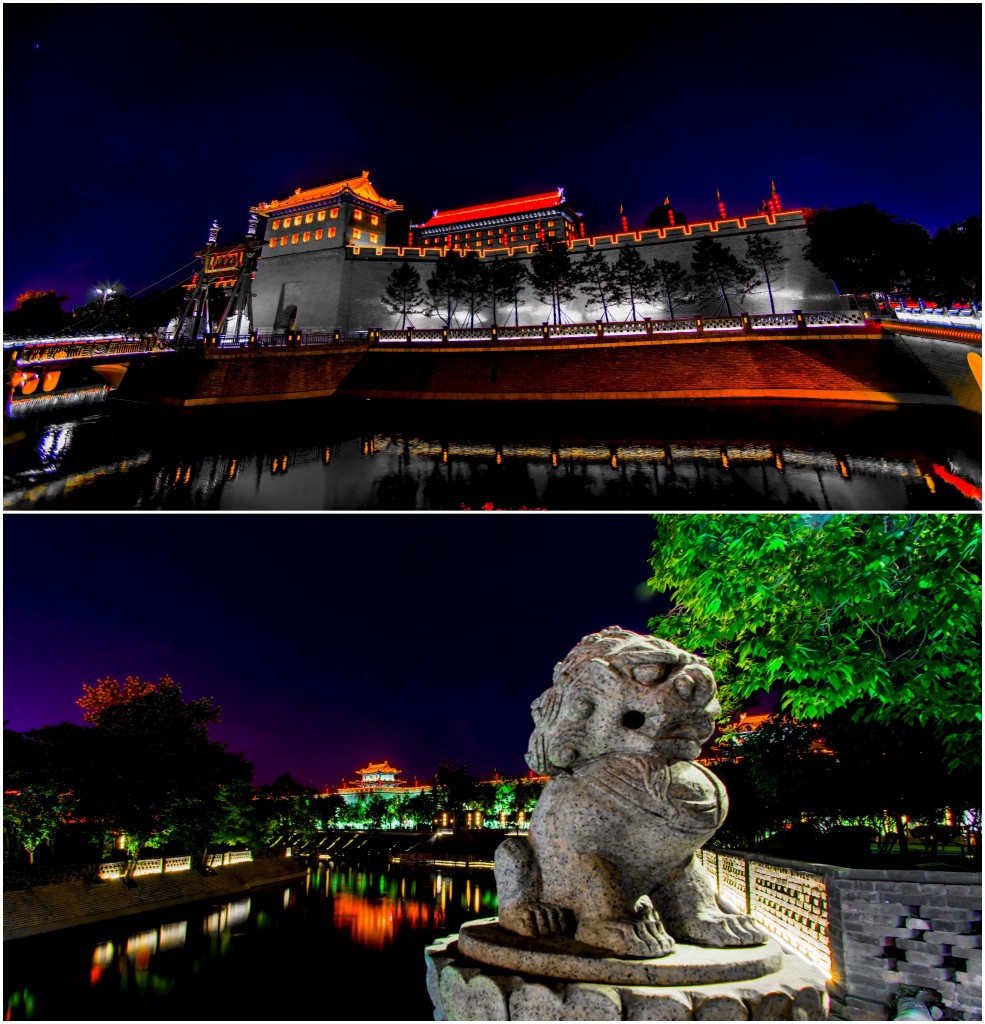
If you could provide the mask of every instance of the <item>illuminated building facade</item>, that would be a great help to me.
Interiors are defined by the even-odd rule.
[[[257,267],[253,292],[258,328],[262,331],[284,331],[299,327],[331,329],[348,319],[348,311],[341,308],[350,281],[344,262],[347,247],[386,246],[386,215],[404,209],[395,200],[383,198],[373,186],[366,170],[361,175],[306,190],[297,189],[289,198],[260,203],[250,211],[265,221],[264,241]],[[298,319],[303,310],[304,320]]]
[[[388,800],[400,796],[414,796],[430,791],[432,787],[428,784],[409,783],[398,778],[400,769],[390,766],[388,762],[370,762],[366,767],[356,770],[357,779],[345,782],[333,792],[345,800],[349,805],[376,795]]]
[[[565,200],[562,188],[556,191],[445,211],[435,210],[431,218],[421,224],[413,225],[418,245],[425,248],[449,248],[463,250],[475,250],[503,248],[553,241],[570,240],[585,235],[581,216]]]

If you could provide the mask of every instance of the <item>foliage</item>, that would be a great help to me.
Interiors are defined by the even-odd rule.
[[[70,315],[64,311],[61,304],[66,300],[68,296],[58,296],[53,289],[49,291],[29,291],[18,297],[16,310],[4,312],[3,332],[9,336],[44,336],[56,334],[66,328]]]
[[[690,274],[677,261],[654,259],[651,264],[653,300],[657,301],[661,298],[665,300],[668,310],[668,317],[674,320],[676,303],[679,313],[681,305],[694,302],[694,282]]]
[[[434,268],[426,283],[429,300],[427,307],[427,315],[437,315],[446,328],[453,326],[453,317],[462,296],[461,282],[459,274],[460,255],[453,251],[448,251],[435,262]]]
[[[427,300],[418,271],[407,260],[403,260],[389,275],[384,296],[381,299],[389,313],[401,315],[401,329],[406,329],[408,317],[424,312],[427,307]]]
[[[649,302],[652,285],[652,275],[648,266],[635,247],[627,245],[620,247],[618,257],[612,271],[612,279],[614,287],[614,302],[628,301],[630,308],[629,319],[635,322],[637,318],[636,301]]]
[[[645,229],[664,228],[671,226],[671,214],[673,214],[673,226],[679,226],[688,224],[687,215],[681,211],[673,209],[668,202],[657,206],[647,214],[643,224]]]
[[[857,294],[900,291],[922,293],[926,290],[929,274],[930,238],[925,229],[915,224],[903,223],[869,203],[832,210],[823,209],[811,212],[807,219],[808,244],[805,250],[806,258],[833,280],[840,291]],[[980,264],[980,250],[976,262]]]
[[[493,258],[490,267],[490,290],[493,324],[497,324],[497,300],[501,296],[513,306],[515,325],[519,327],[518,310],[523,301],[520,297],[529,274],[525,266],[517,260]]]
[[[704,237],[695,244],[692,254],[692,270],[696,283],[698,295],[704,309],[713,301],[719,301],[724,304],[726,315],[731,316],[732,310],[729,293],[745,294],[752,286],[753,272],[734,253],[715,239]]]
[[[258,837],[267,846],[285,845],[299,842],[304,843],[314,839],[321,827],[326,808],[321,807],[315,789],[300,782],[289,773],[283,773],[271,783],[256,788],[253,811]]]
[[[650,621],[653,632],[706,654],[723,687],[746,699],[760,690],[780,689],[780,705],[798,719],[819,719],[845,707],[853,719],[892,727],[924,725],[933,729],[944,759],[953,770],[980,762],[981,681],[981,524],[979,516],[893,514],[881,516],[715,515],[655,516],[651,589],[673,593],[674,609]]]
[[[754,234],[747,237],[746,242],[746,259],[749,265],[756,268],[756,274],[762,273],[762,280],[755,283],[754,288],[765,283],[768,293],[772,313],[776,312],[772,290],[772,280],[771,275],[775,275],[788,261],[787,257],[783,255],[782,248],[777,242],[771,239],[764,234]]]
[[[559,324],[563,317],[562,304],[575,298],[577,285],[580,279],[579,266],[572,261],[568,244],[560,240],[540,242],[531,259],[530,277],[536,294],[539,300],[545,302],[550,301],[552,309],[552,323]]]
[[[579,261],[579,276],[582,283],[579,290],[588,298],[587,308],[602,308],[605,322],[610,320],[608,308],[610,304],[618,301],[618,289],[613,282],[612,267],[606,255],[600,251],[593,248],[585,252]]]
[[[485,264],[474,250],[462,257],[457,269],[461,297],[466,306],[469,327],[474,328],[477,311],[483,306],[490,293],[489,273]]]
[[[955,301],[981,301],[982,223],[979,215],[941,229],[935,234],[931,248],[934,297],[948,305]]]

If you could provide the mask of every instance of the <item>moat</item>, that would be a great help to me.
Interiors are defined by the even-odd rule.
[[[536,509],[553,510],[879,510],[980,510],[981,464],[980,418],[957,408],[813,404],[657,404],[613,407],[612,403],[455,405],[402,406],[371,402],[327,400],[248,410],[211,410],[182,415],[138,412],[107,406],[8,424],[21,436],[5,445],[4,509],[105,510],[316,511]]]
[[[208,904],[194,904],[4,944],[5,1020],[351,1020],[429,1020],[434,1012],[425,985],[424,947],[438,936],[456,931],[464,920],[496,915],[497,903],[492,871],[379,870],[353,866],[334,868],[322,862],[301,879]]]

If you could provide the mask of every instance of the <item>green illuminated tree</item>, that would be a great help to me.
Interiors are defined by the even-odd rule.
[[[652,288],[654,301],[662,300],[666,302],[669,319],[675,319],[675,303],[680,313],[680,305],[694,302],[694,282],[690,274],[677,261],[654,259],[651,264]]]
[[[592,249],[585,252],[578,262],[582,283],[579,290],[588,298],[588,308],[602,308],[604,322],[610,321],[608,306],[618,300],[619,290],[613,281],[613,268],[605,253]]]
[[[552,309],[552,322],[559,325],[565,317],[562,307],[564,302],[572,301],[576,294],[576,287],[580,281],[580,270],[578,265],[572,261],[568,246],[563,240],[540,242],[531,258],[530,273],[532,283],[538,299],[543,302],[550,301]]]
[[[704,237],[695,244],[692,256],[692,270],[696,283],[698,295],[705,309],[714,301],[724,305],[726,316],[732,316],[732,306],[728,295],[746,294],[752,285],[755,274],[733,252],[715,239]]]
[[[254,813],[261,841],[268,846],[303,844],[313,840],[321,828],[323,811],[315,789],[300,782],[289,773],[283,773],[270,784],[258,787],[254,804]]]
[[[756,275],[762,274],[762,279],[756,282],[756,286],[766,283],[772,313],[776,313],[772,289],[772,277],[788,262],[788,258],[783,255],[782,248],[778,243],[764,234],[754,234],[747,237],[746,242],[746,259],[749,265],[756,268]]]
[[[745,699],[760,690],[780,690],[780,706],[799,720],[821,719],[844,707],[856,722],[873,722],[887,727],[919,725],[933,729],[944,761],[953,769],[980,764],[981,681],[981,520],[975,515],[715,515],[655,516],[651,588],[674,595],[672,612],[651,619],[651,630],[708,657],[724,691]]]
[[[401,329],[406,329],[408,317],[422,313],[427,309],[427,298],[421,284],[421,280],[417,269],[404,260],[389,275],[385,293],[381,300],[389,312],[401,316]]]

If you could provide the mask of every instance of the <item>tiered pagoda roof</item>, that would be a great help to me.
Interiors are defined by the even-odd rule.
[[[400,770],[390,766],[387,760],[381,763],[369,763],[367,767],[356,770],[356,774],[361,775],[378,773],[379,774],[399,774]]]
[[[251,208],[251,211],[265,216],[301,205],[336,198],[343,198],[347,194],[388,211],[399,211],[404,208],[394,200],[383,198],[376,190],[369,180],[369,171],[362,171],[361,175],[306,190],[296,189],[294,194],[284,199],[270,201]]]

